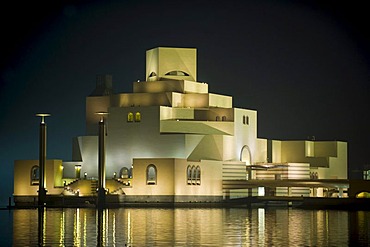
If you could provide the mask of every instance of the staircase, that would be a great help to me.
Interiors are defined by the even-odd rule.
[[[113,181],[115,181],[117,185],[117,188],[115,190],[111,191],[110,190],[110,194],[124,194],[123,190],[122,189],[129,186],[130,185],[118,179],[113,179]]]
[[[65,187],[63,193],[65,195],[74,195],[77,193],[75,191],[68,187]]]
[[[98,185],[98,181],[96,180],[91,180],[91,194],[96,194],[97,193]]]
[[[74,184],[78,182],[78,179],[75,180],[69,183],[64,185],[64,189],[62,193],[62,194],[67,195],[74,195],[78,192],[72,189],[72,188]]]
[[[126,183],[116,178],[117,179],[112,179],[121,185],[124,186],[128,186]]]

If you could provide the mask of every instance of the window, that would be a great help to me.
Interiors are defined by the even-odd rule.
[[[247,116],[243,115],[243,124],[248,125],[249,125],[249,116]]]
[[[147,185],[156,185],[157,181],[157,170],[155,165],[151,164],[149,165],[148,165],[146,173],[147,173],[147,178],[146,176],[147,180],[146,178],[147,182]]]
[[[227,117],[226,119],[226,116],[222,116],[222,121],[226,121]]]
[[[32,167],[31,170],[31,185],[39,185],[39,166],[36,165]]]
[[[135,117],[135,122],[140,122],[141,120],[141,113],[140,112],[136,112]]]
[[[195,167],[195,166],[188,165],[186,170],[187,182],[188,185],[200,185],[201,183],[201,171],[200,166]]]
[[[133,120],[134,116],[132,112],[129,112],[127,116],[127,122],[133,122]]]
[[[195,172],[195,177],[197,186],[198,185],[200,185],[201,179],[201,173],[200,166],[197,166]]]
[[[151,72],[149,76],[149,77],[153,77],[157,75],[156,74],[155,72]]]
[[[196,174],[195,167],[196,166],[192,166],[191,171],[191,181],[194,186],[196,183],[196,176],[195,172]]]
[[[119,176],[121,177],[119,178],[128,178],[129,176],[129,171],[127,167],[122,167],[124,168],[121,168]]]
[[[171,71],[165,74],[167,77],[168,75],[175,76],[188,76],[190,75],[185,72],[181,71]]]
[[[191,185],[192,181],[191,180],[191,176],[192,170],[190,165],[188,165],[187,170],[187,184],[190,185]]]
[[[370,198],[370,193],[368,192],[361,192],[357,194],[356,197],[357,198]]]
[[[216,121],[220,121],[220,116],[216,116]]]
[[[75,178],[79,179],[80,178],[81,166],[82,165],[75,165]]]

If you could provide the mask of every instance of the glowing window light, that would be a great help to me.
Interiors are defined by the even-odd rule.
[[[39,166],[36,165],[32,167],[31,170],[30,174],[31,178],[31,185],[38,185],[39,183]]]
[[[132,112],[129,112],[127,116],[127,122],[133,122],[134,118],[134,116]]]
[[[141,113],[140,112],[136,112],[135,115],[135,122],[141,122]]]
[[[258,187],[258,196],[265,196],[265,188],[263,187]]]
[[[368,192],[360,192],[362,193],[358,193],[356,196],[356,198],[370,198],[370,193]]]

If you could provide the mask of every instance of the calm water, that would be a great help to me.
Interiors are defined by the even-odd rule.
[[[47,209],[43,212],[36,209],[22,210],[0,210],[1,232],[0,246],[36,246],[39,242],[45,246],[123,246],[176,246],[350,246],[368,246],[370,239],[370,212],[359,211],[355,212],[328,210],[305,210],[281,208],[227,209],[142,209],[132,208],[109,209],[99,212],[94,209],[79,208],[81,209]]]

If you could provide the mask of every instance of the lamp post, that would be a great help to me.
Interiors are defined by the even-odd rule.
[[[47,127],[45,121],[45,117],[47,117],[51,115],[49,114],[44,113],[40,113],[35,115],[38,117],[41,117],[40,127],[39,140],[39,180],[38,201],[38,205],[40,206],[44,206],[47,191],[45,187],[46,187],[46,173],[45,169],[46,157],[46,131]]]
[[[106,129],[105,116],[109,113],[105,112],[97,112],[96,114],[100,116],[99,124],[98,149],[98,199],[97,206],[100,210],[101,209],[105,207],[106,192],[105,185],[106,181],[105,174],[106,176],[105,151],[105,143]]]

